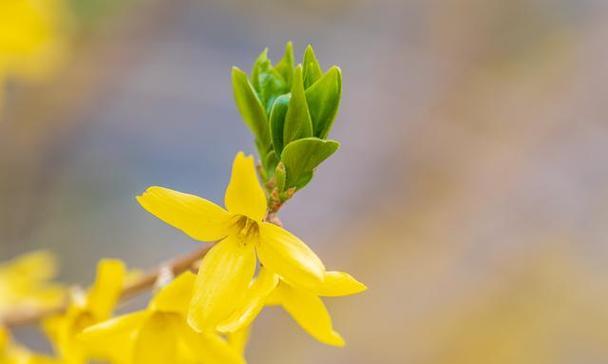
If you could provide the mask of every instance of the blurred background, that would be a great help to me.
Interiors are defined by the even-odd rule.
[[[145,212],[133,199],[149,185],[160,185],[222,201],[231,161],[237,150],[254,151],[252,140],[233,103],[229,69],[234,64],[248,71],[264,46],[277,61],[287,40],[294,40],[299,60],[307,43],[312,43],[323,66],[341,65],[344,75],[343,103],[331,137],[342,141],[342,149],[320,168],[313,182],[288,203],[281,215],[287,227],[313,247],[329,268],[348,271],[369,286],[369,291],[356,297],[327,299],[336,327],[348,341],[344,350],[323,346],[309,337],[280,309],[267,309],[256,323],[248,353],[249,363],[364,363],[461,364],[478,363],[591,364],[608,362],[608,2],[601,0],[553,0],[335,1],[73,0],[0,0],[0,71],[0,259],[5,260],[32,249],[49,249],[59,254],[62,281],[85,284],[93,278],[93,267],[100,257],[122,257],[130,266],[146,268],[199,245]],[[30,4],[17,10],[14,3]]]

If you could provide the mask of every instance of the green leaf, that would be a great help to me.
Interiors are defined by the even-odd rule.
[[[306,48],[303,60],[303,71],[304,87],[305,89],[309,87],[313,84],[319,79],[320,79],[323,73],[322,69],[316,57],[313,49],[310,43]]]
[[[268,121],[263,106],[255,92],[245,73],[236,67],[232,68],[232,81],[235,101],[238,109],[246,124],[256,137],[257,145],[261,152],[269,149],[270,145],[270,136],[268,128]]]
[[[305,92],[307,102],[313,125],[314,136],[323,139],[327,138],[338,111],[341,97],[342,83],[341,71],[338,67],[333,66],[316,82],[309,88]]]
[[[278,73],[282,76],[286,83],[287,88],[291,88],[293,76],[295,65],[295,58],[294,54],[293,45],[291,41],[286,43],[285,52],[282,59],[279,61],[275,67]]]
[[[304,91],[302,76],[302,68],[299,64],[295,69],[291,95],[288,108],[285,119],[283,134],[283,144],[285,145],[296,139],[309,137],[313,135],[312,128],[312,124]]]
[[[281,156],[281,161],[285,164],[287,175],[286,187],[295,187],[299,189],[303,187],[311,180],[314,169],[330,156],[338,149],[340,144],[336,141],[332,140],[324,140],[312,137],[297,140],[286,145]]]
[[[274,151],[275,150],[270,150],[266,155],[263,161],[264,168],[266,173],[267,179],[270,179],[273,175],[276,167],[279,162],[279,159],[277,155]]]
[[[284,128],[285,120],[291,96],[290,94],[286,94],[278,97],[275,101],[272,108],[270,115],[270,131],[272,143],[276,154],[280,156],[284,146],[283,141]]]
[[[264,68],[267,68],[270,61],[268,57],[268,48],[265,48],[259,55],[256,60],[252,69],[251,78],[251,82],[258,95],[261,91],[259,80],[260,76]]]
[[[290,181],[290,186],[291,186],[297,190],[300,190],[304,188],[312,179],[314,175],[314,172],[306,172],[300,174],[297,179]]]
[[[265,49],[258,58],[253,68],[251,79],[254,88],[258,94],[260,100],[268,115],[275,99],[279,96],[288,92],[289,89],[283,77],[272,65],[271,61],[267,58],[268,49]]]

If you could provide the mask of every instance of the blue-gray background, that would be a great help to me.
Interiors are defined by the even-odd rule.
[[[323,66],[340,65],[344,76],[343,104],[331,137],[343,142],[340,151],[320,168],[313,182],[286,206],[281,216],[287,227],[313,247],[331,269],[348,270],[371,288],[364,295],[327,300],[336,325],[349,344],[343,350],[323,346],[307,336],[278,308],[265,312],[255,326],[247,356],[251,363],[602,363],[608,361],[608,282],[608,105],[605,100],[608,90],[608,9],[604,1],[497,0],[399,1],[179,1],[140,1],[95,8],[102,14],[76,34],[68,63],[43,85],[13,85],[0,126],[0,258],[7,259],[27,250],[43,248],[57,252],[61,263],[61,280],[85,284],[92,279],[93,267],[100,257],[120,257],[134,267],[145,268],[200,245],[141,210],[133,198],[149,185],[160,185],[204,196],[221,204],[232,158],[238,150],[253,152],[251,136],[240,119],[232,100],[229,69],[233,64],[247,70],[264,46],[276,60],[288,39],[294,41],[299,58],[307,43],[312,43]]]

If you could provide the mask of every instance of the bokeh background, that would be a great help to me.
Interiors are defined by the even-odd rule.
[[[133,198],[150,185],[160,185],[205,196],[221,203],[232,157],[238,150],[253,151],[252,140],[233,103],[229,72],[232,64],[248,70],[259,52],[266,46],[275,60],[282,54],[284,42],[293,40],[300,58],[307,43],[312,43],[323,66],[341,65],[344,75],[344,97],[332,137],[342,142],[342,149],[321,167],[312,184],[290,201],[281,214],[286,225],[314,248],[330,268],[348,271],[370,286],[365,295],[327,300],[336,326],[348,341],[345,349],[326,347],[309,338],[279,309],[266,310],[256,324],[248,352],[249,363],[567,364],[608,363],[608,2],[601,0],[480,0],[408,1],[386,0],[283,1],[49,0],[41,12],[40,40],[43,50],[0,71],[4,92],[0,120],[0,258],[4,260],[33,249],[46,248],[59,254],[62,281],[85,284],[92,279],[95,262],[101,257],[120,257],[135,267],[149,267],[172,256],[192,250],[198,244],[144,212]]]

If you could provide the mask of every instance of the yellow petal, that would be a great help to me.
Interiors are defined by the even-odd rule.
[[[57,267],[55,256],[50,252],[42,250],[38,250],[27,253],[17,257],[9,262],[0,265],[0,273],[9,273],[33,280],[39,280],[41,281],[51,279],[56,275]]]
[[[188,271],[178,276],[171,282],[157,293],[151,301],[149,307],[154,310],[179,313],[184,316],[186,315],[190,301],[191,301],[194,284],[196,277],[192,272]]]
[[[347,273],[336,271],[329,271],[325,273],[323,282],[314,293],[321,296],[346,296],[362,292],[368,289],[366,286]]]
[[[288,285],[282,282],[278,286],[276,291],[280,298],[283,307],[302,328],[314,338],[323,343],[334,346],[344,346],[344,341],[340,334],[334,331],[331,318],[324,304],[320,298],[314,294]]]
[[[77,336],[77,340],[82,346],[90,357],[98,359],[110,359],[115,362],[130,363],[132,359],[132,348],[136,334],[149,316],[149,312],[143,310],[120,316],[86,328],[82,333]]]
[[[87,296],[86,304],[88,308],[94,315],[96,320],[102,320],[109,317],[119,299],[122,292],[124,280],[126,273],[126,268],[123,262],[119,260],[109,259],[103,259],[98,262],[96,279]]]
[[[215,245],[203,259],[198,273],[188,314],[188,322],[196,331],[214,330],[218,323],[226,319],[242,299],[256,268],[256,258],[253,243],[245,244],[234,236],[230,236]]]
[[[226,236],[231,221],[229,213],[222,208],[211,202],[200,197],[171,190],[166,188],[154,186],[149,188],[141,195],[136,198],[143,208],[164,222],[182,231],[195,240],[206,241],[212,241],[220,239]]]
[[[228,342],[231,348],[241,355],[245,354],[246,347],[249,339],[251,330],[251,326],[247,326],[238,330],[229,334],[228,338]]]
[[[265,306],[272,306],[281,305],[282,303],[282,298],[280,293],[278,289],[275,289],[270,293],[266,299],[265,304]]]
[[[135,340],[133,351],[133,364],[164,364],[176,362],[178,348],[177,346],[179,334],[179,316],[175,314],[155,312],[146,319],[139,331]]]
[[[181,323],[180,338],[184,346],[184,351],[193,362],[231,364],[245,364],[245,360],[241,354],[215,333],[206,332],[204,333],[198,333],[194,331],[185,323]]]
[[[252,156],[245,156],[243,152],[239,152],[234,159],[231,178],[225,194],[225,203],[226,207],[231,214],[243,215],[259,222],[264,218],[267,208],[267,202],[265,194],[258,180],[256,172],[254,160]]]
[[[324,265],[318,257],[308,246],[295,236],[286,230],[280,227],[270,223],[264,222],[260,224],[260,243],[257,250],[260,260],[264,266],[277,273],[284,279],[293,285],[305,287],[309,290],[319,286],[323,281],[325,269]]]
[[[238,331],[250,325],[257,316],[264,306],[267,297],[274,289],[278,283],[279,277],[268,269],[262,268],[257,277],[247,290],[243,300],[229,318],[218,326],[218,330],[222,332],[231,333]]]
[[[0,326],[0,352],[1,354],[8,345],[10,338],[8,332],[4,327]]]

